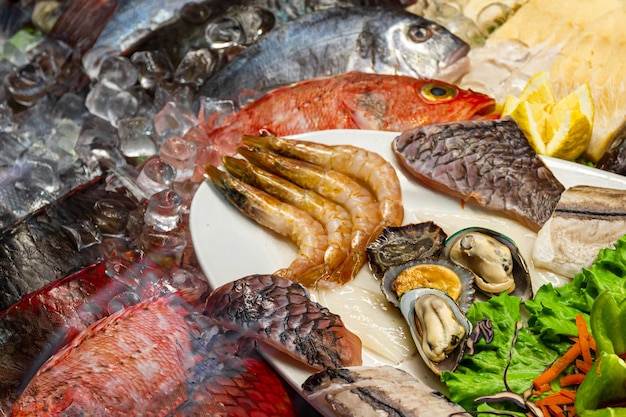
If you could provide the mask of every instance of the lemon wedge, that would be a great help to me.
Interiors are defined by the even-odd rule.
[[[575,160],[585,151],[592,137],[594,114],[594,106],[590,88],[586,82],[571,93],[557,101],[555,97],[552,85],[546,73],[542,71],[533,76],[523,90],[519,97],[508,96],[503,104],[502,115],[509,115],[515,120],[533,148],[539,154],[569,160]]]

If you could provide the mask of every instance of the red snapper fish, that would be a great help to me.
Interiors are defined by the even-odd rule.
[[[45,363],[29,383],[12,408],[12,416],[53,416],[66,415],[113,416],[141,415],[146,416],[188,416],[192,415],[229,416],[294,416],[290,399],[280,379],[267,364],[251,353],[254,346],[250,339],[241,337],[240,333],[226,329],[192,308],[184,300],[184,294],[178,292],[159,297],[131,306],[103,319],[83,332]]]
[[[361,129],[391,131],[401,131],[432,123],[479,118],[489,118],[495,107],[495,101],[491,97],[469,90],[464,90],[445,82],[404,76],[349,72],[341,75],[312,79],[279,88],[244,106],[238,111],[224,118],[222,114],[214,113],[208,114],[211,101],[204,102],[199,115],[199,124],[207,134],[205,146],[196,158],[196,179],[201,178],[202,167],[208,163],[219,167],[223,155],[233,156],[243,134],[255,135],[262,131],[268,131],[277,136],[282,136],[329,129]]]

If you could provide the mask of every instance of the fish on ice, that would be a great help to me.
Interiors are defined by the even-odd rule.
[[[406,11],[394,8],[352,7],[348,8],[333,8],[306,15],[272,31],[239,54],[204,83],[199,93],[203,98],[238,100],[241,93],[263,93],[281,86],[313,78],[340,74],[352,71],[386,74],[398,74],[454,82],[468,70],[469,62],[467,57],[470,47],[442,26]]]

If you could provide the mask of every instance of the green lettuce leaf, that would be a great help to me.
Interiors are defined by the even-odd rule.
[[[468,410],[476,410],[477,404],[473,401],[478,397],[506,391],[503,375],[509,360],[512,345],[516,330],[516,323],[521,320],[520,299],[504,293],[485,302],[477,302],[473,304],[467,315],[474,326],[479,319],[489,318],[493,324],[494,338],[490,344],[482,340],[475,344],[475,353],[472,357],[466,354],[454,372],[443,372],[441,378],[450,390],[450,399]],[[534,378],[556,359],[557,353],[541,342],[538,336],[523,327],[519,332],[507,374],[507,382],[512,391],[521,394],[531,386]]]
[[[474,303],[467,315],[474,325],[479,319],[488,318],[492,321],[495,333],[493,343],[487,344],[482,340],[475,345],[476,354],[472,357],[466,354],[455,372],[442,372],[441,379],[448,387],[451,400],[458,403],[468,410],[477,410],[477,404],[473,401],[478,397],[505,391],[503,375],[509,359],[510,348],[515,332],[515,327],[525,309],[528,316],[527,323],[519,332],[507,376],[507,382],[512,391],[520,394],[531,387],[534,379],[571,346],[570,337],[577,336],[575,318],[577,314],[582,314],[587,322],[595,299],[605,291],[613,295],[617,301],[626,298],[626,235],[615,243],[615,249],[605,249],[600,251],[592,268],[582,270],[569,284],[558,287],[548,284],[539,288],[533,300],[527,301],[523,307],[519,299],[503,294],[488,301]],[[504,405],[491,405],[502,409]]]
[[[605,249],[601,250],[591,268],[585,269],[578,273],[570,283],[556,288],[549,284],[542,286],[535,295],[534,299],[526,302],[525,306],[529,313],[528,325],[531,331],[540,335],[543,341],[562,354],[570,345],[569,338],[577,335],[575,320],[576,314],[583,314],[587,322],[594,301],[601,292],[608,292],[618,300],[623,300],[626,296],[626,235],[615,243],[615,249]]]

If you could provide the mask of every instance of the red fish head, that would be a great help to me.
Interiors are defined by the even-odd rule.
[[[464,90],[452,84],[435,80],[420,80],[417,87],[417,95],[424,104],[429,107],[434,118],[440,118],[440,120],[433,120],[431,123],[476,119],[493,118],[493,113],[495,110],[496,103],[494,99],[484,94],[470,90]]]

